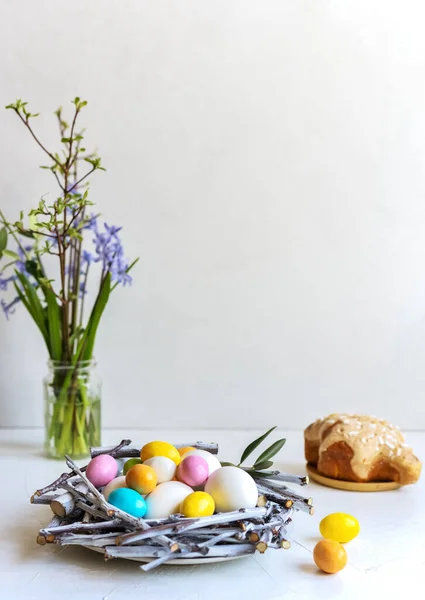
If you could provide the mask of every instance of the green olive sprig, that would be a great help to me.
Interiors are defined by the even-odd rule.
[[[286,438],[283,438],[276,441],[259,455],[252,466],[247,467],[242,465],[245,461],[268,436],[275,430],[277,426],[274,426],[265,433],[253,441],[246,447],[241,456],[239,464],[235,465],[234,463],[226,462],[221,462],[222,466],[236,466],[241,468],[251,474],[261,477],[261,476],[268,477],[278,474],[280,471],[269,471],[273,464],[272,458],[280,451],[286,442]]]

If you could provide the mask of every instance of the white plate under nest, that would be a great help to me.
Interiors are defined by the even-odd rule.
[[[226,557],[213,557],[191,558],[182,558],[171,560],[163,565],[179,565],[177,566],[208,564],[231,561],[243,558],[247,558],[250,554],[245,555]],[[146,563],[151,562],[157,559],[145,557],[134,557],[132,558],[125,558],[125,560],[129,560],[137,562]],[[99,553],[104,554],[103,548],[91,546],[83,546],[88,549]]]

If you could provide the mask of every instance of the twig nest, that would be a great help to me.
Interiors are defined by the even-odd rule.
[[[126,477],[124,476],[120,476],[118,477],[117,477],[111,481],[103,488],[102,493],[106,501],[108,501],[110,493],[116,489],[128,487],[126,485]]]
[[[151,518],[155,519],[164,518],[174,513],[178,513],[182,502],[188,495],[193,493],[192,488],[182,482],[176,481],[169,481],[159,485],[151,492],[147,498],[147,507],[146,518]]]
[[[258,490],[255,482],[251,476],[242,469],[234,466],[225,466],[213,472],[208,479],[204,491],[211,495],[214,500],[217,512],[229,512],[245,508],[252,508],[256,506],[258,498]]]
[[[217,457],[209,452],[202,450],[196,449],[188,452],[184,454],[184,459],[186,459],[190,456],[198,456],[203,458],[207,462],[208,466],[208,475],[209,477],[212,473],[221,468],[221,464]]]
[[[95,487],[99,488],[105,486],[117,476],[118,470],[118,464],[114,457],[107,454],[100,455],[92,459],[87,466],[86,474],[87,478]]]
[[[307,478],[277,471],[260,473],[253,470],[253,478],[245,470],[234,466],[222,467],[216,458],[208,453],[190,451],[192,456],[205,461],[210,474],[204,491],[196,491],[181,481],[166,481],[157,485],[145,499],[135,488],[123,487],[132,469],[125,476],[112,478],[118,466],[112,457],[133,458],[140,454],[140,448],[130,446],[131,440],[123,440],[117,447],[94,448],[93,453],[102,460],[93,461],[87,472],[97,485],[91,482],[84,472],[67,456],[66,463],[70,471],[36,492],[30,501],[40,504],[53,504],[58,499],[64,519],[54,518],[46,528],[40,530],[37,540],[41,545],[50,542],[103,548],[106,558],[154,559],[142,568],[149,571],[175,558],[210,557],[220,558],[242,556],[264,551],[269,548],[288,548],[287,529],[296,510],[312,513],[311,500],[288,489],[282,482],[306,484]],[[134,474],[150,473],[149,469],[161,471],[158,465],[170,467],[169,477],[175,471],[177,462],[181,462],[180,455],[176,462],[161,453],[174,454],[173,445],[160,442],[147,445],[147,451],[160,453],[145,459],[151,464],[133,464]],[[338,560],[328,568],[341,568],[340,556],[329,553],[329,547],[319,548],[316,558],[324,563]],[[215,444],[197,443],[202,448],[217,448]],[[111,467],[111,472],[105,474],[101,469],[102,464]],[[138,484],[147,484],[144,477],[136,482],[138,489],[143,490]],[[257,505],[258,493],[262,493],[263,505]],[[104,485],[100,484],[110,477],[112,481]],[[260,482],[257,487],[254,481],[258,476]],[[258,439],[249,446],[258,446]],[[152,518],[144,522],[143,517]]]

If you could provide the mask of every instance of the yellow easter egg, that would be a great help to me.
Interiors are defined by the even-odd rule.
[[[152,441],[142,447],[140,454],[141,459],[143,462],[155,456],[163,456],[173,460],[177,467],[181,461],[181,457],[178,451],[174,446],[167,442],[161,441]]]
[[[359,534],[360,528],[358,520],[354,517],[345,513],[332,513],[323,518],[320,523],[319,528],[321,534],[324,538],[336,541],[341,543],[345,543],[351,541]]]
[[[196,491],[187,496],[183,501],[180,507],[180,511],[184,516],[189,518],[204,517],[213,515],[215,508],[215,504],[211,495],[205,492],[200,491]]]

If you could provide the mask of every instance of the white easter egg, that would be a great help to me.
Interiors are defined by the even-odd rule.
[[[115,489],[127,487],[126,484],[126,477],[124,476],[119,476],[112,480],[103,488],[102,493],[106,501],[107,500],[108,501],[109,496]]]
[[[188,452],[184,454],[184,458],[192,455],[199,456],[205,459],[208,465],[209,475],[210,475],[215,471],[220,468],[221,468],[221,464],[217,457],[209,452],[204,450],[196,449]]]
[[[226,466],[214,471],[207,481],[204,490],[212,496],[214,500],[217,512],[228,512],[238,510],[244,508],[252,508],[256,506],[258,499],[258,491],[255,482],[251,476],[243,470],[237,467],[231,466]]]
[[[163,518],[175,513],[178,513],[181,502],[194,490],[186,484],[176,481],[170,481],[159,484],[146,498],[147,512],[144,518]]]
[[[157,479],[158,484],[170,481],[174,478],[176,471],[176,465],[174,461],[167,457],[161,456],[155,456],[148,459],[142,463],[152,467],[156,473]]]

